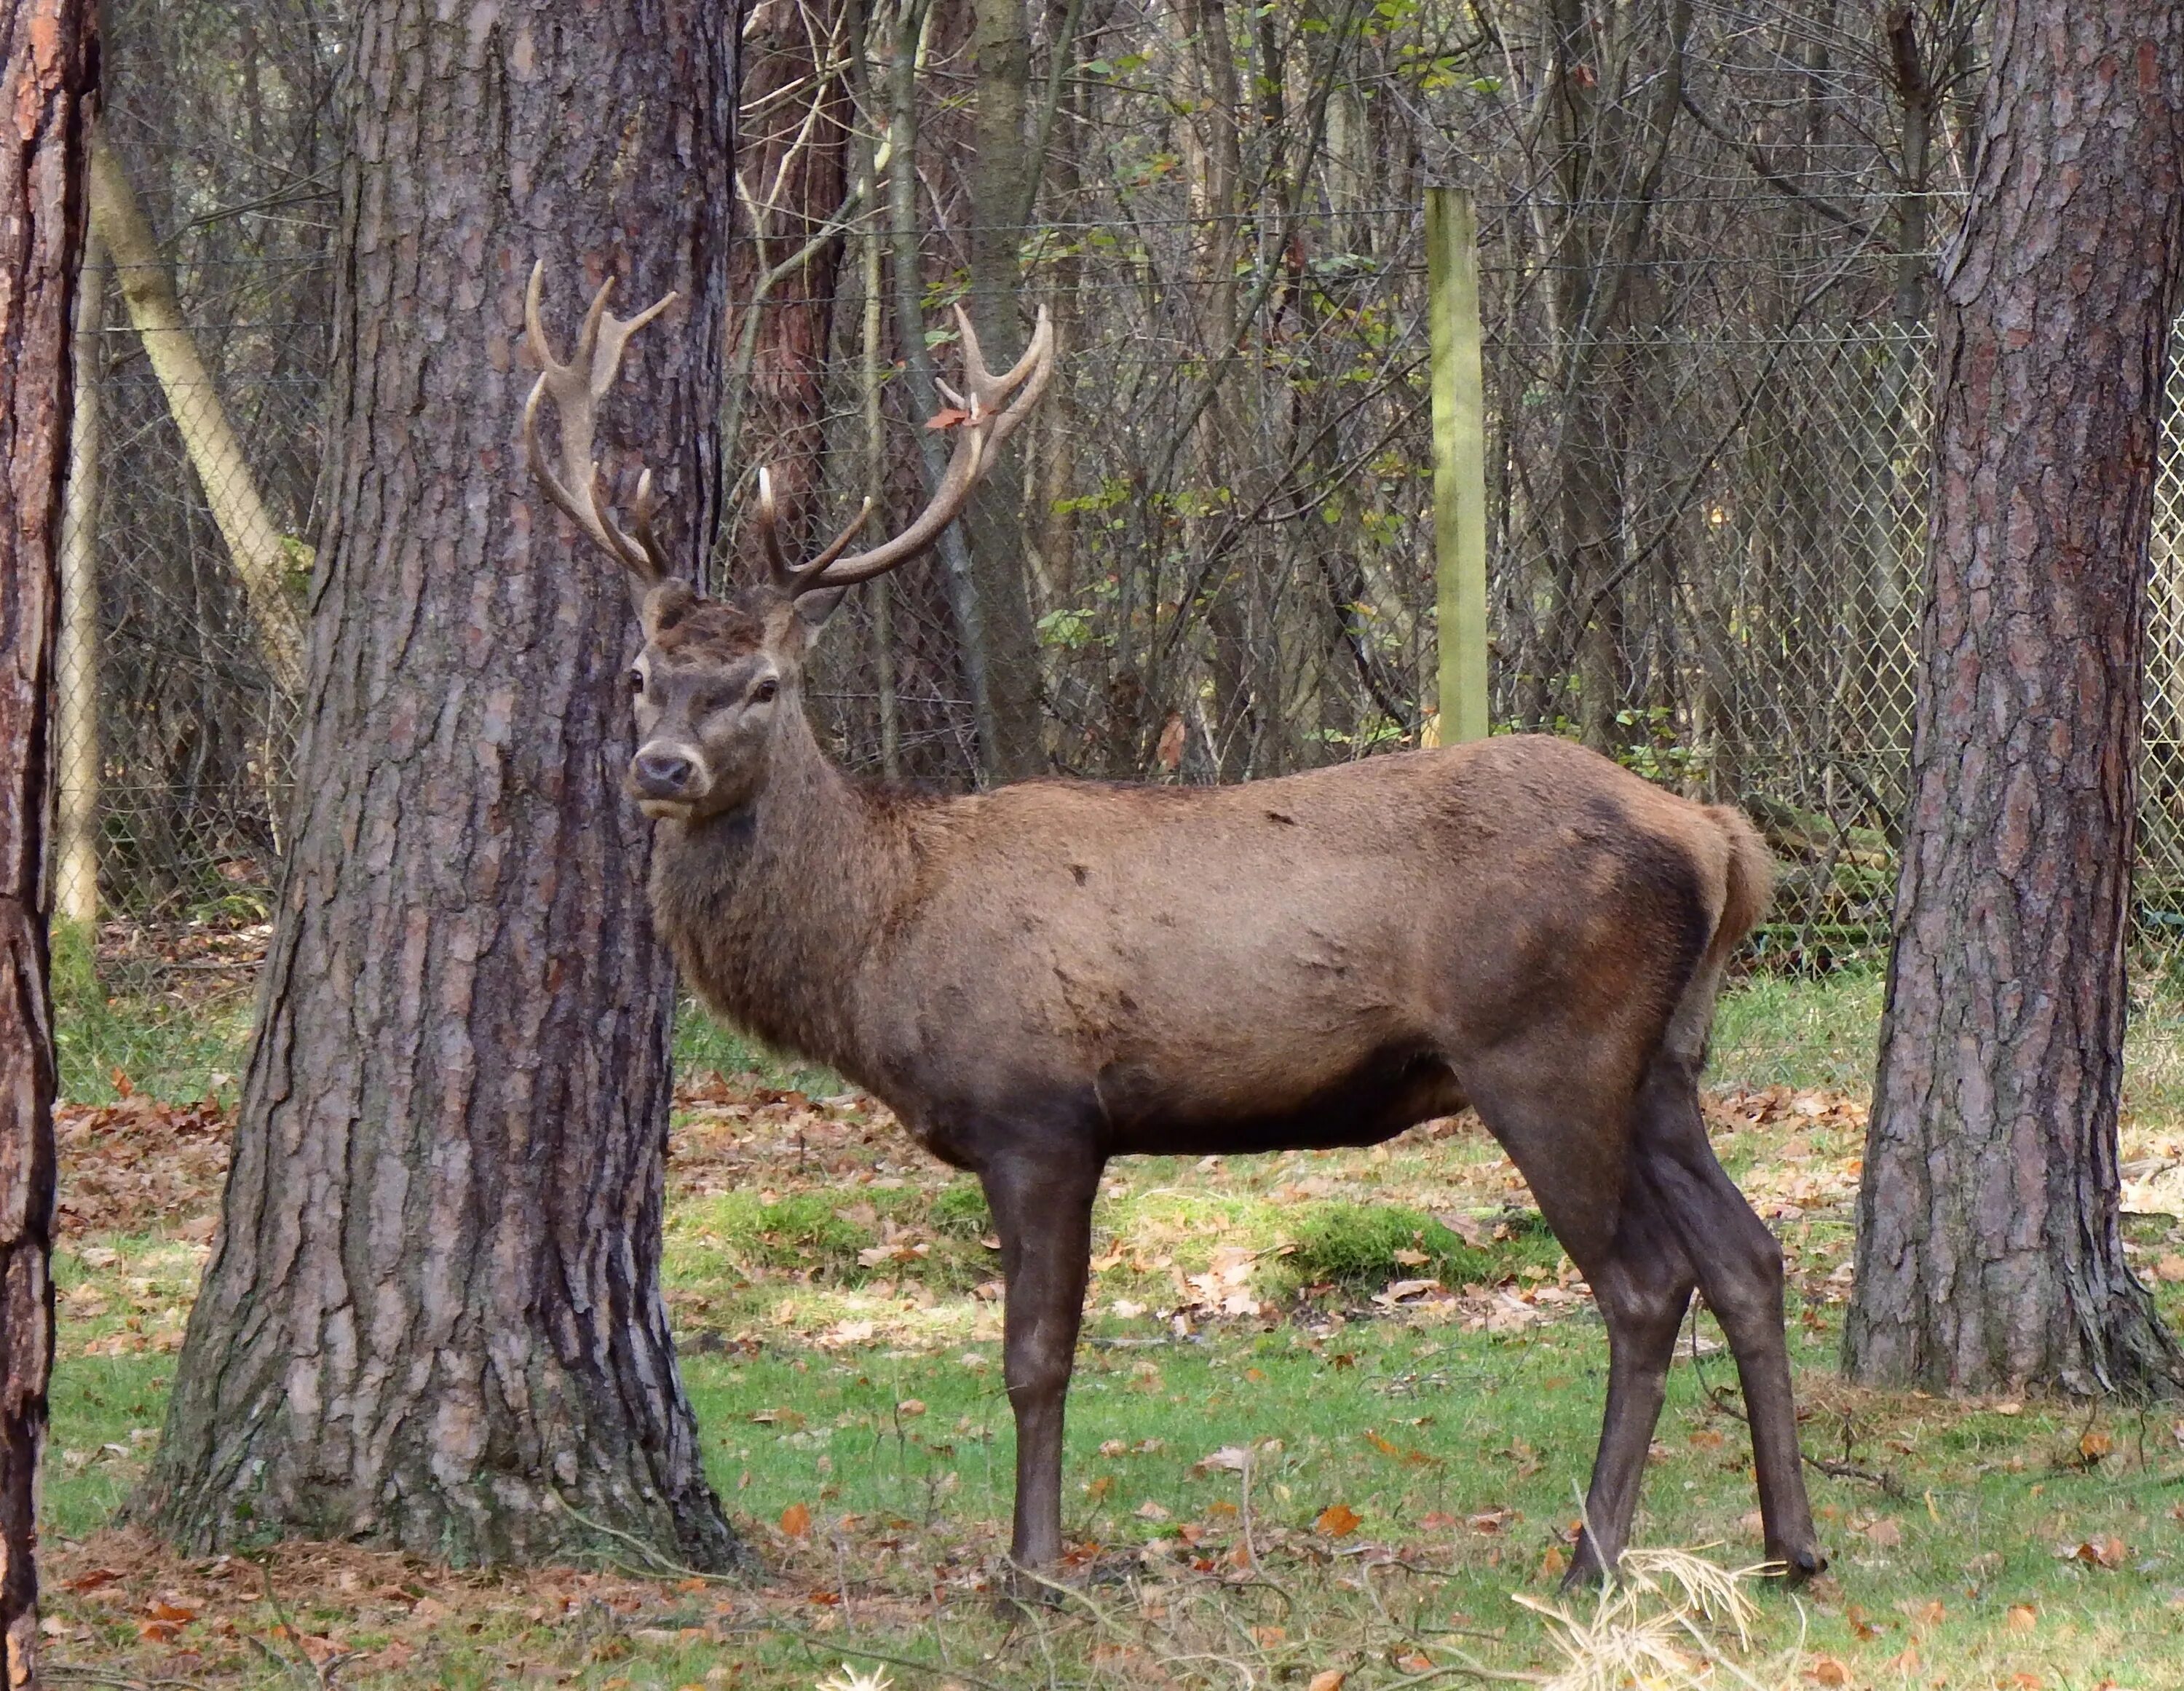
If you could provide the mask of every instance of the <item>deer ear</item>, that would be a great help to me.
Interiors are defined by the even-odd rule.
[[[846,596],[847,587],[808,592],[794,600],[794,615],[805,645],[815,643],[822,629]]]
[[[681,621],[697,601],[698,595],[685,581],[671,578],[648,586],[632,577],[632,592],[644,633],[649,642]]]

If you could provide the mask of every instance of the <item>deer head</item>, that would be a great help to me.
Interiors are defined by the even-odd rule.
[[[531,275],[525,306],[529,347],[542,371],[522,414],[528,464],[550,500],[627,573],[646,642],[629,676],[640,744],[627,773],[627,788],[649,817],[697,820],[747,805],[764,786],[783,723],[800,720],[803,661],[817,631],[846,588],[879,576],[928,551],[962,509],[1006,441],[1039,402],[1054,369],[1055,335],[1045,307],[1023,359],[998,376],[986,370],[970,319],[958,308],[965,390],[940,389],[956,411],[952,457],[924,510],[894,537],[855,553],[848,550],[871,515],[870,500],[832,542],[809,559],[791,559],[780,539],[770,476],[759,472],[755,525],[764,571],[727,598],[710,600],[670,574],[654,532],[655,498],[649,470],[639,477],[629,530],[610,511],[593,448],[598,404],[614,385],[627,341],[675,300],[672,293],[627,321],[606,312],[611,278],[594,295],[567,363],[554,358],[540,321],[543,264]],[[539,437],[539,411],[549,397],[560,417],[560,470],[549,465]]]

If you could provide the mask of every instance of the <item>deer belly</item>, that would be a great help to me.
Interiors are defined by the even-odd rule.
[[[1302,1149],[1330,1149],[1378,1143],[1420,1122],[1457,1113],[1466,1104],[1455,1076],[1439,1055],[1414,1047],[1390,1046],[1373,1049],[1334,1071],[1226,1072],[1218,1062],[1190,1067],[1117,1061],[1104,1065],[1097,1076],[1096,1089],[1113,1154],[1233,1154]]]

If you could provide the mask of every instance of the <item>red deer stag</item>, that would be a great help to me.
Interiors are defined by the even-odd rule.
[[[1034,1569],[1058,1558],[1063,1411],[1086,1289],[1093,1202],[1108,1158],[1365,1146],[1471,1105],[1516,1163],[1606,1317],[1611,1359],[1605,1417],[1573,1575],[1611,1570],[1626,1542],[1677,1332],[1696,1286],[1730,1338],[1749,1412],[1767,1554],[1794,1577],[1824,1566],[1802,1481],[1785,1331],[1780,1250],[1712,1154],[1696,1092],[1722,971],[1769,896],[1769,857],[1740,814],[1685,801],[1566,741],[1518,737],[1393,755],[1229,787],[1139,787],[1040,779],[970,797],[918,796],[846,778],[819,749],[800,697],[808,648],[841,592],[928,549],[1047,386],[1055,345],[1045,314],[1022,363],[994,376],[960,313],[965,382],[950,463],[928,508],[895,538],[851,554],[859,521],[806,562],[784,557],[763,481],[758,520],[766,578],[717,601],[671,577],[650,531],[653,490],[639,482],[632,535],[609,512],[592,454],[594,408],[613,384],[632,323],[605,315],[602,286],[566,365],[548,350],[533,273],[528,302],[530,348],[543,372],[524,413],[528,461],[551,499],[632,576],[645,642],[630,676],[639,741],[627,787],[656,826],[649,898],[685,976],[712,1011],[775,1046],[831,1066],[887,1103],[925,1149],[983,1182],[1006,1271],[1005,1375],[1018,1433],[1012,1558]],[[549,395],[560,413],[560,469],[545,462],[537,414]]]

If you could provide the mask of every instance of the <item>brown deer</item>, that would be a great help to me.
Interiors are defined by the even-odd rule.
[[[1018,1432],[1012,1559],[1034,1569],[1059,1556],[1063,1411],[1087,1285],[1093,1202],[1108,1159],[1369,1145],[1470,1105],[1518,1166],[1606,1317],[1611,1359],[1606,1414],[1572,1576],[1610,1571],[1626,1542],[1678,1330],[1696,1286],[1730,1341],[1749,1412],[1767,1555],[1795,1577],[1824,1566],[1802,1481],[1785,1330],[1781,1252],[1711,1152],[1696,1090],[1723,970],[1768,898],[1770,858],[1741,815],[1669,795],[1592,752],[1553,737],[1505,737],[1225,787],[1132,787],[1041,779],[967,797],[922,796],[847,778],[821,752],[800,697],[807,650],[840,592],[928,548],[1042,393],[1056,355],[1045,314],[1022,362],[994,376],[960,311],[965,386],[950,466],[924,512],[892,540],[848,553],[865,515],[809,561],[783,557],[763,479],[757,517],[766,579],[716,601],[670,577],[652,534],[649,477],[638,487],[632,536],[607,510],[592,453],[593,414],[637,326],[605,314],[602,286],[566,365],[549,354],[532,276],[529,346],[543,372],[524,413],[528,460],[550,498],[632,576],[645,642],[630,676],[639,742],[627,787],[656,826],[649,897],[684,976],[712,1011],[777,1048],[829,1065],[889,1104],[924,1148],[983,1182],[1006,1277],[1004,1372]],[[546,396],[560,412],[560,471],[547,465],[537,424]]]

